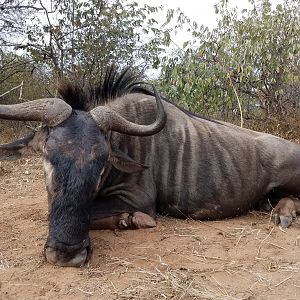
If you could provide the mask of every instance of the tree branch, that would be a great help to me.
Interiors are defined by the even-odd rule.
[[[30,5],[21,5],[11,6],[7,6],[1,5],[0,8],[0,10],[4,11],[5,10],[17,10],[22,9],[20,10],[24,9],[24,10],[28,9],[32,9],[38,11],[40,11],[44,9],[42,8],[37,7]]]
[[[17,88],[21,88],[20,93],[21,96],[22,94],[21,93],[23,85],[23,81],[22,80],[21,84],[15,87],[13,87],[13,88],[6,92],[1,95],[0,94],[0,98],[1,98],[7,94],[13,91],[14,90],[19,89]]]

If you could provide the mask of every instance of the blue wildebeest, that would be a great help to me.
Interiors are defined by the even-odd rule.
[[[41,121],[46,125],[40,130],[12,143],[0,146],[0,159],[11,159],[20,157],[28,148],[43,152],[45,174],[49,208],[49,232],[45,247],[45,257],[49,262],[62,266],[80,266],[88,260],[90,251],[89,229],[118,228],[128,229],[154,227],[157,213],[179,218],[190,218],[204,220],[232,217],[248,211],[264,196],[273,189],[284,190],[296,196],[300,195],[300,147],[296,144],[274,136],[245,129],[226,123],[203,118],[186,111],[167,101],[161,99],[154,88],[154,94],[139,86],[127,70],[118,75],[114,68],[109,68],[100,86],[86,90],[70,83],[63,84],[59,89],[63,100],[55,98],[36,100],[15,105],[0,105],[0,118],[4,119]],[[277,222],[289,225],[297,209],[297,200],[284,200],[276,209]]]

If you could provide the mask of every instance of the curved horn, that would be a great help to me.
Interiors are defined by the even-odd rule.
[[[39,121],[44,122],[47,126],[51,127],[55,126],[59,124],[66,119],[71,115],[72,110],[71,106],[62,100],[58,98],[44,98],[46,99],[41,99],[30,101],[24,103],[9,105],[0,105],[0,119],[16,120],[21,121]]]
[[[98,125],[105,131],[109,131],[109,130],[136,136],[149,136],[157,133],[162,130],[165,124],[167,119],[165,111],[160,97],[157,92],[156,87],[152,86],[153,88],[157,106],[157,117],[154,123],[147,125],[141,125],[133,123],[129,121],[124,118],[119,114],[110,108],[106,106],[99,106],[90,111],[91,115]]]

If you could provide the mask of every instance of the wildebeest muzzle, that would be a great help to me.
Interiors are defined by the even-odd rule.
[[[44,248],[44,254],[47,261],[52,264],[60,266],[71,267],[79,267],[85,264],[89,259],[91,255],[91,248],[89,236],[80,243],[73,245],[69,245],[54,240],[49,237],[47,241]]]

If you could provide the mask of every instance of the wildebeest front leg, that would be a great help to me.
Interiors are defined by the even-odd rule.
[[[299,199],[292,196],[290,196],[281,199],[273,210],[272,213],[272,218],[273,220],[276,225],[280,225],[284,228],[286,228],[290,226],[297,213],[299,214],[300,212],[300,201]]]
[[[149,228],[157,226],[155,220],[156,216],[155,193],[151,189],[144,186],[145,185],[129,184],[125,182],[120,184],[112,185],[106,188],[103,188],[92,204],[91,227],[93,229],[130,229]]]
[[[123,213],[107,217],[102,217],[95,215],[92,218],[90,228],[93,229],[134,229],[147,228],[151,228],[156,226],[156,221],[150,216],[142,212],[137,211],[132,213]]]
[[[134,226],[132,227],[138,229],[143,228],[151,228],[156,226],[156,221],[151,216],[146,214],[142,212],[137,211],[132,214],[131,222],[131,226]]]
[[[150,199],[143,197],[143,193],[140,193],[138,199],[136,199],[132,196],[131,198],[118,197],[118,195],[105,197],[103,198],[97,199],[93,202],[91,218],[91,229],[129,229],[150,228],[156,226],[155,216],[155,207]],[[140,203],[145,204],[141,207]]]

